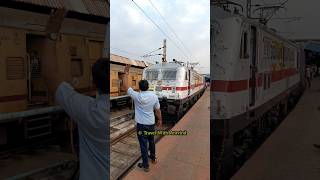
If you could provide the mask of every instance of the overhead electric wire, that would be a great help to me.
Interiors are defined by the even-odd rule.
[[[162,55],[164,54],[151,54],[147,55],[141,56],[145,58],[148,57],[155,56]]]
[[[267,19],[265,20],[268,22],[278,10],[286,4],[289,0],[286,0],[280,4],[278,8],[274,10],[270,17]]]
[[[189,59],[188,57],[175,42],[162,30],[158,24],[154,22],[154,21],[140,6],[133,0],[131,0],[140,11],[155,25],[163,34],[164,35],[169,39],[167,40],[170,40],[177,49],[188,59]]]
[[[159,47],[161,48],[157,48],[157,49],[150,52],[144,55],[144,56],[150,54],[163,48],[164,47]]]
[[[185,49],[186,51],[186,53],[187,51],[192,58],[192,54],[191,52],[186,46],[176,33],[174,30],[169,24],[159,10],[152,2],[152,0],[149,0],[149,2],[151,5],[157,12],[161,18],[165,23],[168,27],[173,33],[175,36],[179,41]]]
[[[140,57],[141,56],[135,53],[130,52],[125,50],[113,47],[110,47],[110,49],[113,49],[117,51],[123,52],[127,54],[132,55],[136,57]]]

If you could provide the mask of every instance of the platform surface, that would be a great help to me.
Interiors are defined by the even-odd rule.
[[[136,166],[123,178],[127,180],[167,180],[171,179],[180,180],[210,180],[210,111],[209,107],[210,99],[210,94],[208,89],[197,102],[188,112],[171,130],[188,130],[188,136],[164,136],[156,145],[156,152],[158,160],[158,163],[154,165],[150,163],[150,172],[145,172]]]
[[[307,88],[303,95],[294,109],[273,133],[256,152],[233,177],[232,180],[320,180],[320,150],[313,147],[314,143],[320,144],[320,79],[318,78],[312,81],[311,89]]]

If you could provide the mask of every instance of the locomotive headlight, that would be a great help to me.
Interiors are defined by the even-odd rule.
[[[176,87],[172,87],[172,93],[175,93],[176,91]]]

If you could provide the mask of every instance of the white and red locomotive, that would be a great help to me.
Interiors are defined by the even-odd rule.
[[[149,91],[153,91],[158,97],[160,102],[163,115],[168,116],[166,119],[174,121],[178,120],[187,110],[190,107],[198,100],[203,93],[205,89],[204,79],[203,75],[197,73],[193,68],[183,65],[183,63],[176,61],[171,62],[164,62],[152,65],[144,69],[143,74],[143,79],[148,80],[149,84]]]
[[[246,18],[238,14],[234,14],[225,11],[220,8],[213,8],[211,20],[211,77],[212,81],[211,86],[211,139],[213,142],[213,167],[220,179],[227,179],[241,166],[244,161],[256,147],[256,144],[262,141],[280,122],[281,117],[287,113],[287,109],[294,104],[293,102],[297,100],[304,87],[304,51],[296,44],[279,36],[274,30],[269,29],[264,25],[252,20]]]

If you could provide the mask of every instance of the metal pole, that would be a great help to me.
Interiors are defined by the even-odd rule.
[[[163,59],[162,60],[163,62],[167,62],[166,57],[166,39],[164,39],[163,44]]]

